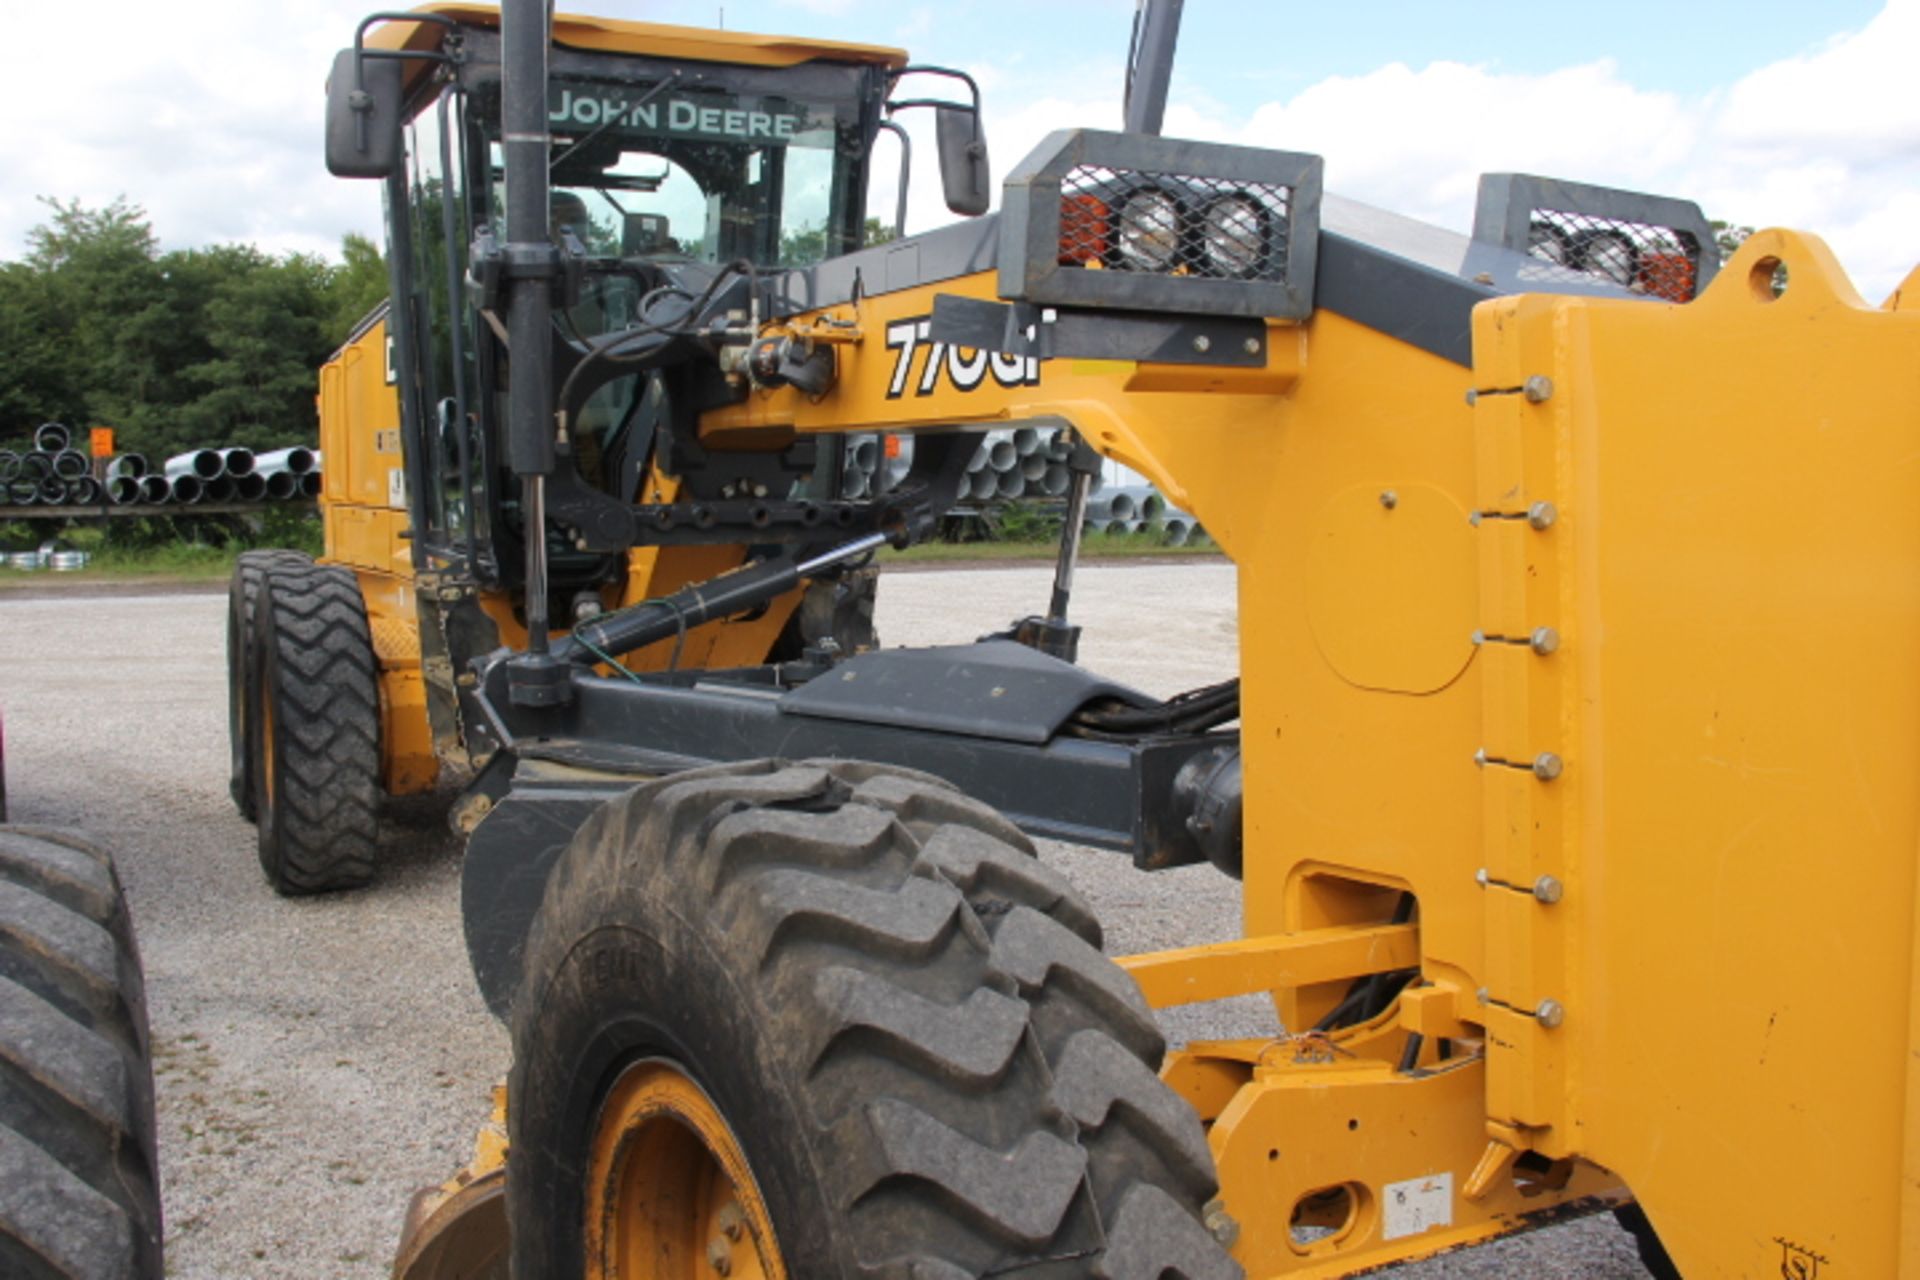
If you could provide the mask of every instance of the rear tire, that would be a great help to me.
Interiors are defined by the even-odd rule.
[[[924,774],[840,761],[760,762],[697,770],[645,785],[599,809],[556,863],[528,943],[526,977],[514,1010],[507,1198],[517,1276],[583,1274],[587,1159],[611,1085],[635,1061],[666,1059],[710,1096],[747,1158],[790,1277],[958,1280],[1018,1270],[1022,1276],[1229,1280],[1242,1274],[1202,1224],[1201,1209],[1217,1185],[1199,1118],[1157,1078],[1164,1042],[1136,985],[1098,951],[1099,927],[1082,899],[1033,857],[1030,842],[996,813]]]
[[[140,961],[122,893],[109,855],[70,834],[23,827],[0,827],[0,1275],[23,1280],[155,1280],[163,1274],[161,1216],[147,1019]]]
[[[311,558],[300,552],[277,549],[243,551],[237,559],[229,587],[226,641],[230,753],[230,794],[240,814],[250,822],[257,819],[256,780],[252,769],[253,739],[258,731],[253,722],[257,698],[259,658],[253,617],[260,583],[268,567],[274,563],[311,564]]]
[[[292,896],[362,887],[372,878],[377,843],[381,777],[381,713],[376,660],[363,601],[355,574],[342,567],[275,563],[265,567],[255,607],[255,627],[260,660],[254,762],[258,784],[258,852],[262,870],[277,893]]]

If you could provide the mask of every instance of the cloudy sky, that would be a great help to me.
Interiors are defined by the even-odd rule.
[[[1713,217],[1822,233],[1869,297],[1879,299],[1920,259],[1920,95],[1911,91],[1911,58],[1920,45],[1920,0],[1729,3],[1621,0],[1554,5],[1512,2],[1188,0],[1166,132],[1324,154],[1329,190],[1465,230],[1479,172],[1514,169],[1692,197]],[[270,249],[334,253],[344,231],[379,235],[375,186],[328,178],[319,151],[322,87],[332,52],[347,42],[368,3],[197,0],[182,6],[95,0],[80,32],[61,5],[13,5],[0,55],[0,115],[29,125],[0,133],[0,258],[19,256],[49,194],[100,203],[122,193],[146,208],[167,247],[247,239]],[[609,0],[576,6],[620,17],[901,44],[920,59],[967,67],[985,88],[990,148],[1000,174],[1049,130],[1074,123],[1114,128],[1133,0]],[[934,174],[915,181],[912,228],[940,220]],[[891,210],[891,193],[880,189],[874,208]]]

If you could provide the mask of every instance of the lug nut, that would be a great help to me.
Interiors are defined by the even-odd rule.
[[[1240,1231],[1238,1222],[1226,1212],[1221,1199],[1214,1199],[1205,1206],[1203,1213],[1204,1224],[1209,1232],[1222,1247],[1230,1248],[1237,1241]]]

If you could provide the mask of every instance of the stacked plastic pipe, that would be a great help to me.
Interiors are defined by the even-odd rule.
[[[321,487],[321,457],[318,451],[297,447],[257,454],[242,447],[195,449],[168,459],[155,471],[141,453],[118,454],[107,463],[103,480],[95,477],[92,458],[74,446],[74,434],[66,425],[49,421],[35,431],[30,449],[0,449],[0,503],[21,506],[156,505],[164,504],[251,503],[315,498]]]
[[[1022,427],[988,432],[978,436],[959,501],[964,508],[1018,502],[1059,505],[1070,489],[1071,438],[1065,430]],[[1086,531],[1095,534],[1151,536],[1172,547],[1207,540],[1206,532],[1190,514],[1171,506],[1150,484],[1123,485],[1107,490],[1097,476],[1087,512]],[[842,475],[842,496],[855,500],[883,493],[902,482],[912,466],[912,436],[851,435],[846,442]]]
[[[1065,497],[1071,484],[1066,464],[1072,448],[1065,431],[1025,427],[981,434],[966,471],[967,486],[960,495],[962,503]],[[904,479],[912,466],[913,442],[910,436],[855,435],[848,439],[842,478],[842,496],[853,499],[886,492]]]

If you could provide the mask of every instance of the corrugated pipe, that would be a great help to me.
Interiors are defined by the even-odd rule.
[[[301,497],[318,499],[322,494],[323,483],[321,470],[317,470],[299,476]],[[321,456],[316,452],[316,468],[318,468]]]
[[[0,484],[8,484],[19,477],[21,466],[21,458],[16,452],[9,450],[0,450]]]
[[[236,492],[234,478],[223,474],[204,481],[203,496],[209,503],[227,503],[235,500]]]
[[[87,455],[71,448],[54,453],[52,460],[53,473],[64,480],[75,480],[88,475],[91,470],[91,463]]]
[[[107,474],[110,479],[116,476],[123,476],[137,480],[148,474],[148,464],[145,456],[138,453],[123,453],[112,458],[107,465]]]
[[[254,452],[244,447],[228,447],[216,451],[220,454],[225,474],[236,478],[248,475],[254,471],[256,461]]]
[[[299,495],[301,476],[287,469],[278,469],[267,473],[263,476],[267,496],[271,500],[284,500],[293,498]]]
[[[204,484],[196,475],[186,472],[173,477],[169,480],[170,490],[170,499],[173,503],[185,505],[197,504],[203,500],[204,492]]]
[[[107,484],[107,493],[111,502],[116,505],[131,505],[140,501],[142,494],[142,479],[127,475],[110,475]]]
[[[72,432],[65,424],[50,421],[41,425],[34,433],[34,445],[36,449],[48,453],[58,453],[71,447],[72,443]]]
[[[267,495],[267,482],[266,477],[250,472],[236,477],[230,477],[234,483],[236,499],[245,502],[256,502],[264,500]]]
[[[172,486],[164,475],[150,474],[139,478],[141,500],[149,504],[161,504],[166,502],[172,497]]]
[[[1042,447],[1039,431],[1030,427],[1015,428],[1012,435],[1012,442],[1018,457],[1025,458],[1031,456]]]

